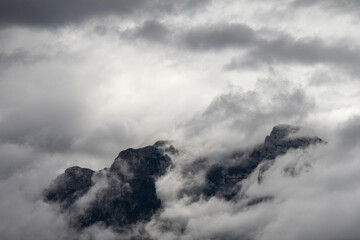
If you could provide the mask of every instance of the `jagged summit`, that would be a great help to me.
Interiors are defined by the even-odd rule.
[[[264,144],[265,145],[277,142],[278,141],[282,140],[287,137],[291,134],[298,132],[301,128],[298,126],[294,126],[286,124],[282,124],[280,125],[274,126],[269,136],[266,136]]]
[[[95,224],[100,224],[118,230],[141,221],[147,221],[161,208],[162,204],[156,193],[155,181],[172,169],[173,165],[171,158],[179,154],[178,150],[167,141],[158,141],[154,145],[136,149],[130,148],[120,152],[110,167],[96,172],[90,169],[82,168],[77,166],[66,169],[64,173],[57,177],[48,189],[44,191],[44,200],[50,203],[57,203],[60,207],[69,217],[70,225],[79,230]],[[305,148],[311,145],[324,142],[319,137],[290,136],[302,129],[298,126],[284,125],[278,125],[273,128],[269,136],[267,136],[262,144],[238,158],[236,163],[231,165],[221,164],[221,158],[218,164],[210,166],[205,164],[205,183],[197,188],[201,191],[194,193],[208,199],[212,197],[218,197],[229,201],[234,199],[241,189],[242,183],[261,163],[268,162],[259,169],[259,184],[262,174],[269,168],[276,157],[284,154],[291,149]],[[272,199],[268,197],[249,201],[249,206],[253,205],[264,199]],[[194,164],[193,169],[197,169]],[[196,170],[191,173],[196,174]],[[229,154],[234,156],[237,154]]]
[[[95,172],[93,170],[85,168],[81,168],[76,166],[66,169],[65,173],[57,177],[50,187],[50,188],[45,191],[45,200],[52,202],[57,202],[61,204],[62,208],[66,209],[89,190],[93,184],[92,181],[92,177]]]
[[[170,157],[166,154],[165,155],[156,147],[152,146],[142,147],[144,148],[134,149],[130,148],[120,152],[118,156],[110,167],[110,171],[122,175],[130,174],[135,176],[133,177],[142,177],[147,176],[155,178],[165,174],[167,168],[171,165],[171,161]]]
[[[66,169],[65,173],[56,178],[52,185],[44,193],[44,201],[58,203],[64,211],[68,209],[71,217],[71,225],[78,229],[84,228],[96,223],[100,223],[107,226],[120,227],[140,221],[149,220],[152,215],[161,207],[161,202],[156,195],[155,180],[160,176],[165,174],[167,170],[172,164],[170,157],[159,149],[153,146],[147,146],[147,147],[136,149],[131,148],[120,152],[109,169],[105,169],[101,171],[95,172],[89,169],[77,167],[73,167]],[[84,210],[84,206],[78,206],[78,202],[86,205]]]
[[[301,128],[297,126],[285,125],[278,125],[273,128],[269,136],[266,136],[264,143],[257,147],[246,156],[241,158],[239,163],[232,166],[217,164],[211,167],[206,176],[206,185],[202,193],[207,197],[217,196],[230,200],[235,197],[241,188],[240,182],[245,179],[257,168],[259,164],[267,160],[273,160],[278,156],[285,154],[288,150],[292,149],[305,148],[313,144],[325,142],[323,140],[317,137],[304,137],[290,138],[289,136],[294,133],[298,132]],[[263,168],[260,174],[262,174],[269,168]],[[266,165],[270,168],[271,162]],[[259,181],[261,181],[261,176],[259,176]]]

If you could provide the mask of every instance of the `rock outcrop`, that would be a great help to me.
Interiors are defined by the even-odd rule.
[[[317,137],[291,137],[291,134],[297,133],[300,129],[300,127],[296,127],[289,125],[278,125],[273,128],[269,136],[266,136],[264,143],[256,148],[247,155],[241,154],[239,163],[232,166],[226,166],[219,164],[212,166],[206,175],[206,186],[203,191],[203,194],[207,197],[215,196],[222,197],[228,200],[230,200],[237,195],[241,188],[240,182],[245,179],[257,168],[259,164],[267,161],[260,170],[258,179],[260,183],[262,175],[271,165],[274,159],[279,156],[284,155],[288,150],[292,149],[305,148],[311,145],[324,142],[323,140]],[[231,157],[236,158],[236,153]]]
[[[161,206],[161,202],[156,195],[155,180],[166,173],[167,169],[172,165],[170,157],[157,147],[152,146],[136,149],[129,149],[121,151],[110,168],[95,172],[89,169],[77,167],[68,168],[65,173],[56,178],[52,185],[44,193],[44,199],[48,202],[58,203],[63,211],[68,211],[71,217],[71,225],[77,229],[82,229],[96,223],[119,228],[132,224],[138,221],[147,221]]]
[[[57,177],[50,187],[50,188],[46,190],[45,194],[45,198],[47,201],[60,203],[62,208],[65,209],[69,208],[72,204],[82,196],[88,192],[93,185],[92,178],[94,171],[86,168],[81,168],[76,166],[66,169],[65,173],[64,173]]]

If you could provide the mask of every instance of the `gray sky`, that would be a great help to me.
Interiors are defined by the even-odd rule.
[[[256,0],[224,1],[198,0],[168,1],[154,0],[54,1],[3,0],[0,9],[0,217],[0,239],[19,239],[31,236],[35,239],[52,239],[55,232],[62,240],[73,234],[61,217],[56,216],[51,208],[39,200],[39,194],[55,176],[70,166],[77,165],[98,170],[109,166],[119,151],[129,147],[138,147],[152,144],[159,139],[172,139],[195,157],[207,154],[219,154],[231,150],[250,147],[261,142],[274,125],[282,123],[301,125],[328,141],[330,147],[301,155],[296,152],[282,158],[269,175],[268,185],[258,188],[250,184],[249,194],[270,191],[279,198],[278,202],[233,215],[235,207],[218,200],[201,203],[203,207],[171,199],[171,192],[161,180],[158,184],[169,207],[160,218],[188,219],[188,230],[183,239],[197,239],[215,237],[231,239],[241,236],[245,239],[277,239],[284,236],[288,239],[355,239],[358,235],[359,216],[350,212],[360,208],[358,179],[360,134],[359,130],[360,100],[359,64],[360,60],[359,1]],[[278,172],[291,156],[301,164],[311,159],[315,164],[307,176],[289,180]],[[88,229],[83,239],[92,236],[96,239],[111,239],[115,236],[109,229]],[[173,239],[157,232],[157,219],[146,227],[154,238]],[[218,226],[209,219],[209,213],[224,220],[224,224]],[[310,209],[314,212],[313,216],[292,217]],[[166,180],[183,182],[175,172]],[[216,205],[221,211],[210,213]],[[299,191],[293,193],[294,185]]]

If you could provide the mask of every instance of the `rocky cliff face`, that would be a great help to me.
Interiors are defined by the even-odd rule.
[[[93,185],[92,178],[94,171],[86,168],[81,168],[76,166],[66,169],[65,173],[57,177],[48,190],[46,190],[45,197],[47,201],[60,203],[62,208],[65,209],[69,208],[72,204],[82,196],[87,193],[92,186]]]
[[[262,174],[272,165],[273,160],[277,157],[285,154],[288,150],[292,149],[305,148],[313,144],[325,142],[323,140],[317,137],[300,137],[292,138],[291,135],[297,133],[301,128],[288,125],[278,125],[273,128],[269,136],[266,136],[264,143],[257,147],[248,154],[241,154],[241,156],[237,156],[235,152],[232,157],[235,158],[239,157],[240,159],[239,163],[232,166],[226,166],[219,164],[212,166],[206,175],[206,186],[203,191],[203,193],[206,197],[217,196],[230,200],[241,190],[241,181],[245,179],[258,167],[260,163],[266,162],[259,171],[259,175],[258,180],[261,181]]]
[[[44,200],[48,202],[58,204],[61,210],[70,216],[70,225],[79,230],[98,223],[117,230],[141,221],[148,221],[160,209],[162,204],[156,193],[155,181],[169,171],[173,165],[170,156],[175,156],[179,152],[166,141],[159,141],[152,146],[136,149],[128,149],[121,152],[110,167],[96,172],[86,168],[74,167],[69,168],[61,175],[56,178],[52,184],[44,193]],[[292,137],[291,135],[297,133],[301,128],[287,125],[280,125],[273,128],[270,135],[266,137],[264,143],[256,147],[247,153],[234,153],[230,156],[237,161],[233,165],[224,165],[220,159],[218,164],[208,167],[204,183],[196,193],[206,198],[217,197],[230,201],[241,191],[242,182],[259,167],[259,184],[265,171],[270,168],[272,163],[276,157],[285,154],[289,149],[305,148],[311,145],[325,142],[317,137]],[[256,204],[264,199],[255,199],[250,205]],[[203,158],[202,165],[207,158]]]
[[[45,201],[57,203],[61,206],[62,210],[67,210],[71,216],[71,225],[77,229],[81,229],[90,226],[95,223],[100,223],[106,226],[121,227],[134,223],[140,220],[144,221],[149,220],[152,215],[161,207],[161,202],[156,195],[155,180],[164,174],[171,165],[171,159],[158,148],[154,146],[149,146],[138,149],[128,149],[119,153],[119,154],[110,168],[95,172],[89,169],[74,167],[68,168],[65,173],[56,178],[53,184],[44,193]]]

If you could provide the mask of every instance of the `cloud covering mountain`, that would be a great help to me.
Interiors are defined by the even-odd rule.
[[[160,200],[157,196],[155,182],[159,177],[177,174],[173,172],[183,172],[183,178],[177,183],[181,185],[175,200],[179,202],[189,198],[193,200],[192,204],[205,201],[205,203],[213,198],[229,201],[240,206],[249,207],[275,199],[272,195],[249,197],[243,187],[247,185],[246,181],[252,181],[250,175],[258,175],[256,183],[261,184],[267,172],[274,163],[276,158],[287,153],[289,150],[304,149],[312,145],[326,143],[318,137],[291,136],[299,132],[301,128],[288,125],[280,125],[273,128],[270,135],[266,137],[264,143],[249,152],[237,152],[221,155],[216,162],[208,161],[207,156],[194,160],[190,163],[177,165],[172,163],[171,158],[181,158],[181,152],[165,141],[158,141],[152,146],[136,149],[131,148],[120,152],[111,167],[95,172],[89,169],[76,166],[67,169],[64,173],[57,177],[44,193],[44,201],[51,203],[57,203],[61,210],[66,213],[70,226],[80,231],[97,224],[127,235],[129,230],[138,224],[145,224],[145,229],[137,234],[139,238],[148,238],[152,233],[146,231],[146,222],[157,222],[160,233],[167,234],[175,234],[180,239],[187,231],[187,225],[190,219],[184,219],[180,222],[176,219],[162,219],[161,212],[167,212],[168,199],[164,198]],[[283,170],[283,174],[291,176],[297,176],[312,163],[290,162]],[[196,186],[196,179],[205,172],[204,180]],[[194,185],[190,189],[186,182],[190,182]],[[222,238],[233,233],[222,233]],[[197,237],[204,238],[207,234],[203,233]],[[241,235],[234,235],[233,238],[241,238]],[[156,213],[161,213],[158,217]]]
[[[359,234],[359,149],[360,82],[358,76],[359,48],[358,1],[301,1],[291,0],[269,1],[228,0],[222,1],[197,0],[173,1],[142,0],[128,1],[46,1],[4,0],[0,10],[0,239],[119,239],[141,236],[156,239],[292,239],[356,239]],[[107,172],[118,152],[129,148],[138,149],[151,145],[159,139],[170,139],[180,153],[170,157],[174,168],[149,182],[162,206],[144,222],[131,225],[125,233],[100,224],[90,225],[79,231],[69,225],[69,214],[43,199],[43,192],[56,177],[72,166],[80,166],[98,173],[97,182],[79,204],[83,207],[108,184]],[[205,181],[213,179],[207,169],[219,174],[219,182],[230,181],[227,174],[235,160],[240,160],[264,143],[265,138],[278,123],[304,127],[292,137],[318,136],[328,143],[290,150],[277,158],[257,183],[259,174],[251,173],[241,184],[242,200],[229,201],[218,191],[204,196]]]

